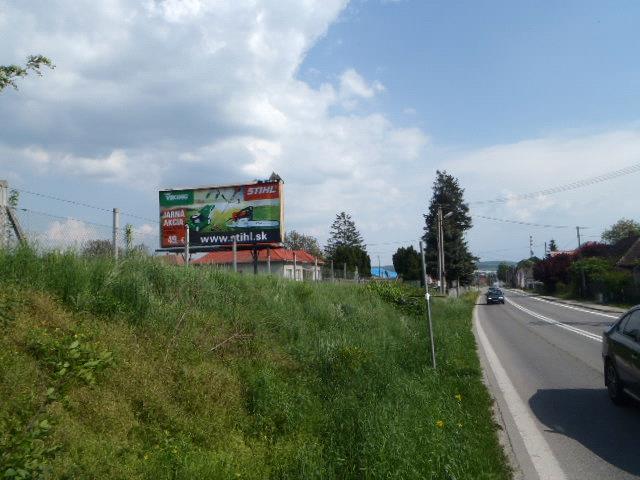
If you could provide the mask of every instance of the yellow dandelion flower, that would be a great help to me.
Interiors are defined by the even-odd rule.
[[[437,420],[436,422],[436,426],[439,428],[443,428],[444,426],[444,422],[441,420]]]
[[[460,394],[456,394],[455,397],[459,402],[462,401],[462,395]]]

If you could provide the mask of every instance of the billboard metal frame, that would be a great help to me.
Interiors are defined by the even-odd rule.
[[[237,240],[214,245],[206,245],[199,243],[189,245],[189,252],[198,253],[231,249],[234,242],[237,248],[244,250],[249,249],[263,249],[281,246],[284,239],[284,183],[278,175],[273,174],[269,179],[250,182],[219,185],[210,185],[194,187],[159,189],[159,196],[165,193],[176,192],[189,192],[191,196],[191,205],[197,205],[194,200],[195,194],[199,191],[230,189],[240,189],[243,193],[243,205],[251,201],[266,200],[277,197],[279,208],[278,241],[252,241],[248,239]],[[245,200],[244,195],[249,187],[277,183],[278,192],[276,197],[257,197],[250,200]],[[162,215],[168,205],[163,205],[160,200],[160,214],[159,243],[160,247],[155,252],[178,253],[184,251],[185,247],[184,243],[173,246],[167,246],[162,233],[166,233]],[[249,226],[244,228],[236,227],[241,231],[236,231],[216,233],[215,230],[205,232],[206,234],[224,236],[228,238],[246,235],[252,235],[253,228],[260,230],[259,226],[253,227]],[[183,212],[184,216],[184,225],[188,226],[190,221],[187,213]],[[263,227],[262,233],[273,231],[273,227]],[[193,209],[186,205],[176,205],[184,210]],[[251,208],[250,213],[252,219],[254,206],[250,205],[244,209]],[[260,195],[259,191],[254,195]]]

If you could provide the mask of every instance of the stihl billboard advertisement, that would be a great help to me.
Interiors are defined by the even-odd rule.
[[[238,244],[267,244],[280,243],[283,238],[283,184],[279,181],[269,181],[250,184],[175,190],[163,190],[159,192],[160,218],[160,244],[162,248],[183,247],[185,239],[185,226],[189,225],[189,244],[194,247],[231,245],[235,239]]]

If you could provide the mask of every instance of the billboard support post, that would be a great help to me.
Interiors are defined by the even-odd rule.
[[[118,259],[118,233],[120,221],[120,212],[118,208],[113,208],[112,234],[112,239],[113,255],[116,262]]]
[[[189,267],[189,245],[190,241],[189,236],[189,226],[185,224],[184,249],[184,258],[185,266]]]
[[[426,274],[425,253],[423,249],[423,243],[421,240],[419,243],[422,268],[422,278],[424,282],[425,288],[425,292],[426,312],[428,323],[431,348],[432,363],[432,367],[436,370],[436,361],[433,329],[431,313],[430,302],[430,296],[427,276]]]
[[[232,247],[233,267],[233,271],[237,273],[237,241],[235,237],[234,235]]]
[[[258,275],[258,258],[259,254],[258,245],[254,244],[251,251],[253,263],[254,275]]]

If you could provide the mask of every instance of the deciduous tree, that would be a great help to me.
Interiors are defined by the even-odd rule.
[[[41,55],[32,55],[27,58],[25,66],[15,65],[0,65],[0,92],[10,86],[17,90],[17,85],[16,80],[19,78],[25,77],[30,71],[35,73],[39,76],[43,75],[41,69],[45,66],[52,69],[56,67],[49,58]]]
[[[640,236],[640,224],[632,219],[622,218],[609,228],[602,233],[602,240],[610,244],[614,244],[623,239],[635,236]]]
[[[302,250],[318,258],[322,258],[322,253],[317,239],[310,235],[302,234],[294,230],[286,233],[283,243],[286,248],[292,250]]]
[[[405,280],[420,280],[422,267],[421,264],[420,254],[415,250],[413,246],[401,247],[397,249],[396,253],[393,254],[392,259],[395,271]]]

